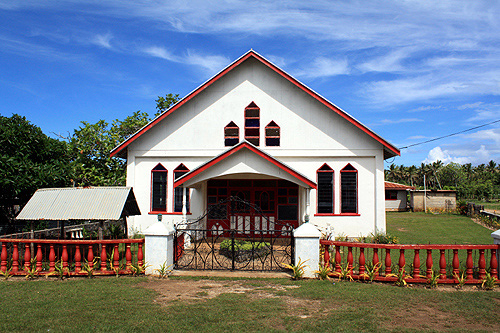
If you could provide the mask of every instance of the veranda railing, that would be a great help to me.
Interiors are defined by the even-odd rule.
[[[498,265],[497,252],[500,248],[500,245],[418,245],[378,244],[320,240],[325,266],[330,265],[332,257],[332,272],[338,275],[344,270],[349,271],[353,279],[366,279],[367,266],[380,268],[375,274],[374,281],[396,281],[395,274],[403,269],[408,278],[405,280],[410,283],[426,283],[435,273],[439,274],[439,283],[459,283],[457,277],[464,275],[466,284],[473,284],[480,283],[485,277],[487,271],[493,276],[498,276]]]
[[[144,256],[143,249],[144,239],[89,240],[53,240],[31,239],[10,239],[0,238],[1,247],[0,260],[0,270],[5,273],[8,269],[12,275],[26,275],[26,270],[35,265],[38,275],[54,272],[56,268],[56,263],[66,270],[68,275],[78,276],[88,274],[83,269],[84,264],[93,268],[94,275],[133,274],[133,266],[144,266]]]

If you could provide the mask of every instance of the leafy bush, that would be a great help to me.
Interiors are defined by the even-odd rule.
[[[397,237],[389,234],[388,233],[384,233],[377,231],[375,231],[375,233],[370,234],[371,239],[371,243],[380,244],[398,244],[399,241]]]
[[[254,242],[250,241],[234,240],[234,261],[241,262],[252,259],[255,257],[260,257],[268,255],[270,252],[270,248],[271,246],[269,242]],[[220,247],[219,253],[233,260],[233,244],[231,239],[227,239],[221,242]]]

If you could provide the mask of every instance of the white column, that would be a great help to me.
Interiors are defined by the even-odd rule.
[[[305,262],[306,266],[304,270],[304,277],[309,278],[315,278],[315,271],[319,269],[320,241],[321,233],[312,223],[304,223],[298,228],[294,230],[295,244],[295,256],[294,258],[296,266],[300,262],[298,261]]]
[[[310,188],[306,188],[306,207],[305,211],[304,222],[309,222],[310,218],[310,193],[311,189]]]
[[[147,265],[145,275],[158,274],[156,270],[160,268],[163,265],[170,266],[170,269],[173,269],[174,245],[174,228],[165,226],[162,222],[157,222],[144,231],[145,239],[145,262]]]
[[[491,233],[491,235],[493,238],[494,244],[499,245],[500,245],[500,229],[496,231]],[[500,250],[497,250],[497,262],[500,262]],[[498,277],[500,280],[500,269],[498,272]]]

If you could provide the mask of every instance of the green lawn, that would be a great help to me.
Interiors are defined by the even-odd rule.
[[[316,280],[294,281],[283,279],[221,279],[209,281],[218,285],[204,286],[191,291],[199,298],[188,300],[165,300],[167,293],[162,296],[146,286],[167,288],[174,283],[178,289],[173,292],[175,297],[185,293],[182,285],[192,287],[198,282],[193,279],[172,278],[166,281],[141,278],[94,278],[93,280],[74,278],[63,281],[47,280],[27,281],[16,279],[0,282],[0,301],[2,312],[0,323],[0,331],[49,331],[53,332],[70,331],[169,331],[205,332],[246,331],[250,332],[297,331],[316,331],[320,332],[345,331],[370,332],[430,330],[435,331],[490,331],[498,328],[500,292],[470,291],[440,291],[421,288],[400,288],[390,285],[321,281]],[[233,286],[241,287],[243,292],[224,292],[212,299],[207,296],[211,290]]]
[[[449,214],[433,214],[406,212],[387,212],[387,232],[398,237],[400,243],[409,244],[492,244],[493,240],[491,236],[492,231],[475,223],[469,218],[465,216]]]
[[[478,205],[484,205],[485,209],[499,210],[500,212],[500,201],[497,199],[495,199],[490,202],[474,200],[464,200],[467,202],[472,202]]]

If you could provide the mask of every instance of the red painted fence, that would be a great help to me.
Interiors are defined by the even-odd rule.
[[[324,253],[324,266],[329,265],[332,257],[335,267],[331,267],[333,275],[338,275],[344,269],[351,270],[352,279],[364,279],[368,260],[371,267],[380,266],[379,270],[376,274],[374,281],[394,281],[398,278],[392,275],[404,267],[407,277],[406,281],[410,283],[426,283],[432,276],[433,272],[437,272],[439,276],[438,283],[456,283],[460,282],[454,277],[465,272],[465,283],[472,284],[480,283],[489,269],[491,276],[498,276],[498,267],[497,252],[500,248],[500,245],[410,245],[388,244],[377,244],[320,240],[320,244]],[[393,263],[397,263],[397,267],[393,267]],[[406,268],[408,263],[410,269]]]
[[[0,239],[1,246],[0,263],[0,270],[5,273],[9,268],[12,275],[26,275],[26,269],[35,265],[39,275],[54,272],[58,262],[67,272],[67,276],[88,275],[83,269],[84,263],[93,269],[95,275],[132,274],[131,265],[144,266],[144,256],[143,249],[144,239],[91,240],[66,240],[24,239]],[[92,267],[95,261],[98,267]]]

